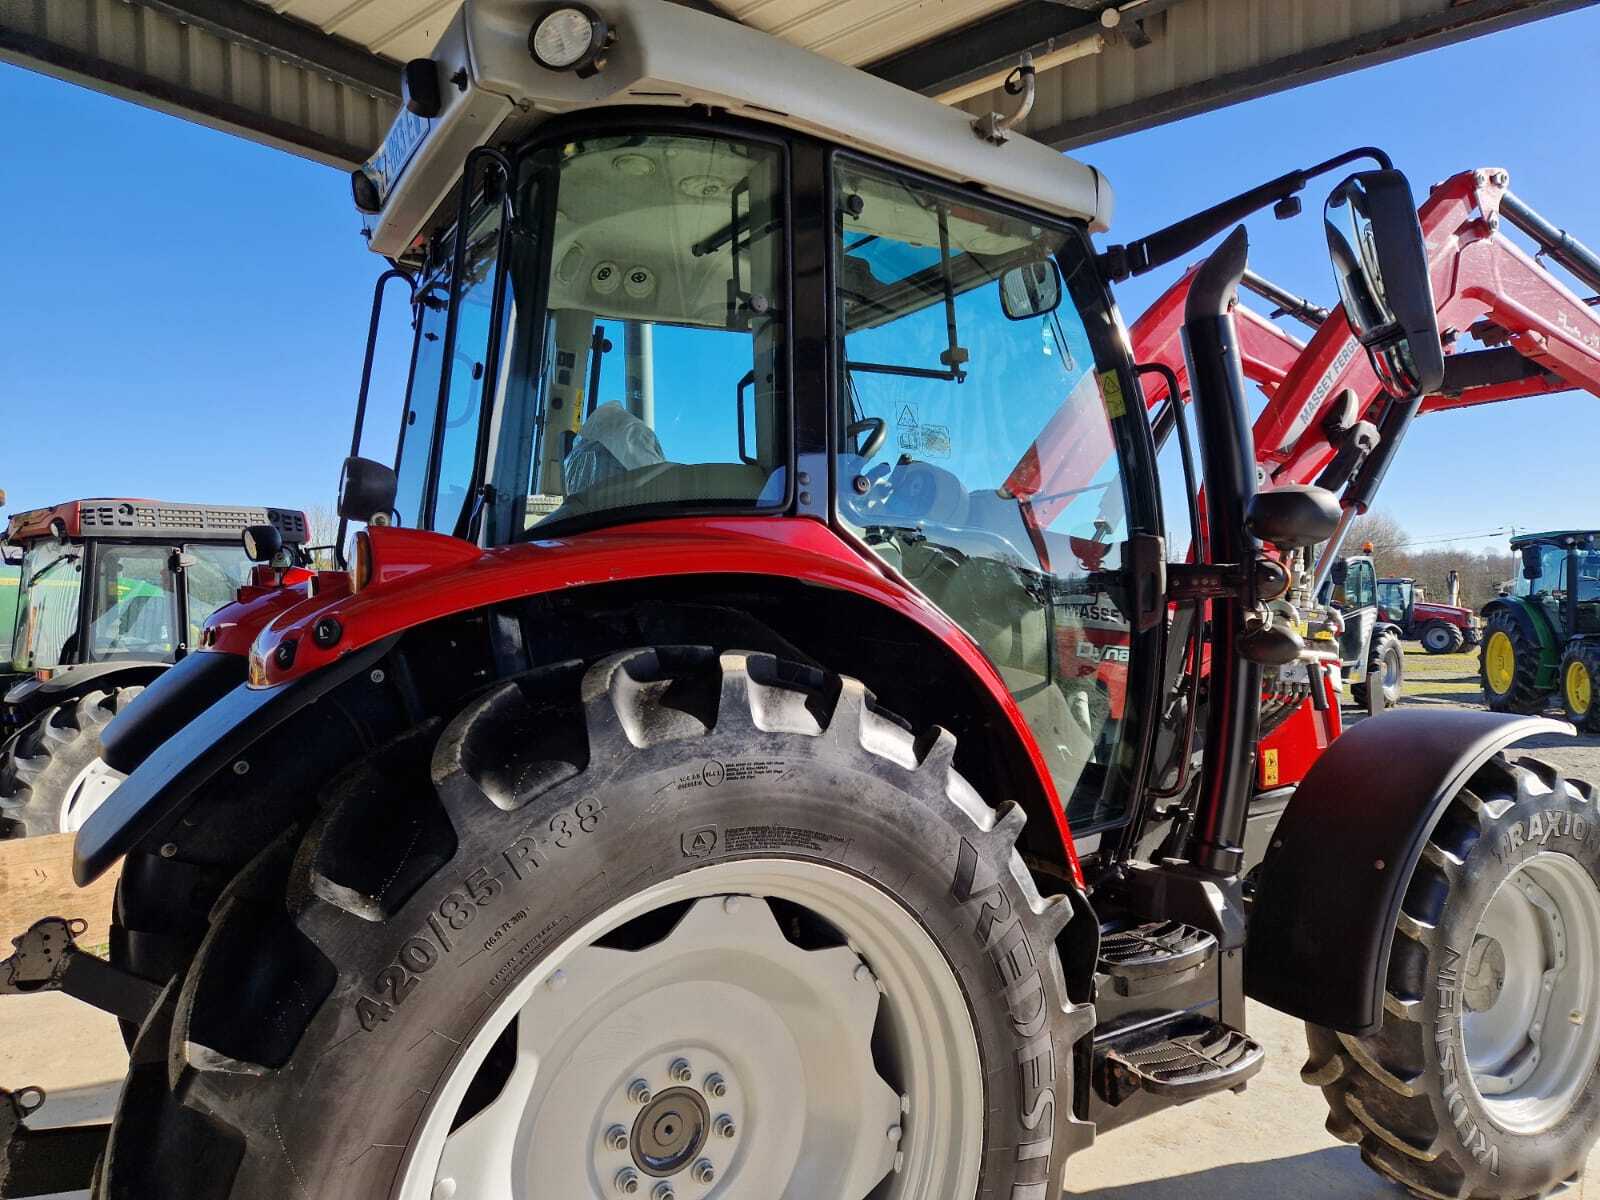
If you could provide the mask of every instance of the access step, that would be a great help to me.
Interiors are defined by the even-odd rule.
[[[1106,1052],[1100,1064],[1100,1088],[1108,1101],[1115,1106],[1140,1091],[1176,1104],[1243,1085],[1261,1069],[1265,1059],[1265,1049],[1242,1032],[1209,1020],[1183,1033],[1137,1047],[1112,1049]]]
[[[1215,956],[1218,944],[1212,933],[1175,921],[1162,921],[1102,933],[1098,971],[1109,977],[1116,992],[1123,996],[1137,996],[1178,986],[1199,974]]]

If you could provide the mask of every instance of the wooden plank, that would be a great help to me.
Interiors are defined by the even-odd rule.
[[[75,834],[66,834],[0,840],[0,959],[11,952],[11,940],[26,930],[35,920],[48,916],[86,919],[88,927],[77,943],[86,950],[101,947],[107,942],[115,886],[120,873],[121,860],[88,888],[78,889],[72,877],[72,851]]]

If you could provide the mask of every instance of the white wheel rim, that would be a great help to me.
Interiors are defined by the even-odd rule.
[[[1392,693],[1399,687],[1403,668],[1400,656],[1392,650],[1388,650],[1383,654],[1382,686],[1387,693]]]
[[[440,1083],[403,1170],[399,1200],[525,1200],[635,1196],[647,1200],[758,1196],[791,1200],[947,1200],[975,1195],[981,1163],[985,1097],[976,1040],[960,984],[938,947],[912,915],[879,888],[845,871],[794,860],[765,859],[707,866],[631,896],[581,928],[499,999]],[[518,1015],[515,1062],[496,1099],[452,1132],[450,1128],[468,1086],[500,1037]],[[784,938],[767,898],[798,904],[845,934],[849,945],[805,950]],[[636,949],[610,949],[594,943],[636,918],[684,901],[693,901],[662,941]]]
[[[1429,648],[1440,649],[1448,647],[1451,641],[1448,631],[1435,627],[1429,629],[1425,635],[1425,643]]]
[[[1462,965],[1463,1036],[1474,1085],[1491,1116],[1505,1129],[1532,1134],[1551,1127],[1568,1113],[1593,1073],[1600,1048],[1600,896],[1584,867],[1568,855],[1542,852],[1521,864],[1491,897],[1475,933],[1473,945]]]

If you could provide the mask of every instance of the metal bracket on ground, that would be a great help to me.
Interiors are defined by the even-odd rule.
[[[105,1145],[111,1127],[107,1124],[74,1126],[56,1129],[30,1129],[24,1121],[41,1107],[46,1098],[43,1089],[30,1086],[11,1091],[0,1087],[0,1199],[19,1200],[87,1189],[92,1184],[95,1162]]]
[[[86,927],[84,920],[48,917],[35,922],[27,931],[13,940],[13,953],[0,963],[0,995],[60,991],[129,1022],[141,1024],[156,1002],[162,987],[123,971],[77,947],[74,940]]]

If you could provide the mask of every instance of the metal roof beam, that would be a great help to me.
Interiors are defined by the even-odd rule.
[[[199,27],[223,40],[263,54],[395,104],[399,101],[399,71],[396,63],[342,38],[327,34],[312,25],[277,13],[269,8],[242,0],[136,0],[140,5],[166,15],[183,24]]]

